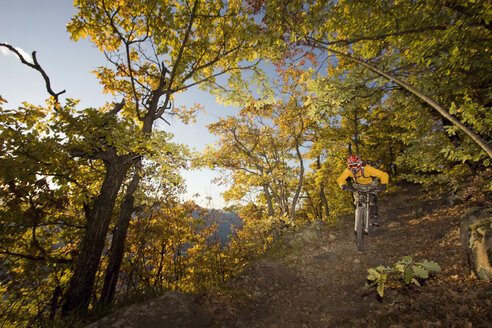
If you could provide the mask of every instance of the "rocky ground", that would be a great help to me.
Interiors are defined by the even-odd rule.
[[[242,275],[200,296],[186,296],[175,293],[122,310],[90,326],[95,328],[110,327],[174,327],[258,328],[275,327],[290,328],[351,327],[492,327],[492,283],[480,281],[470,272],[467,255],[460,239],[460,224],[462,216],[471,206],[466,204],[451,206],[442,200],[427,197],[415,185],[391,192],[380,200],[380,227],[374,229],[369,236],[366,250],[362,252],[357,251],[353,234],[353,217],[349,216],[340,219],[340,226],[336,228],[325,226],[309,229],[290,237],[283,257],[265,259],[249,266]],[[421,286],[387,286],[383,299],[372,289],[364,289],[368,268],[380,265],[391,266],[404,256],[409,256],[417,260],[427,259],[438,262],[442,269]]]

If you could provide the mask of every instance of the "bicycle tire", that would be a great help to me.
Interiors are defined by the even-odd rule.
[[[370,206],[368,202],[365,207],[363,218],[364,218],[363,229],[366,235],[370,233],[371,227],[371,215]]]
[[[364,235],[365,235],[363,226],[364,220],[365,211],[360,207],[359,206],[356,210],[356,215],[355,220],[356,220],[355,224],[356,240],[357,248],[359,251],[363,251],[364,247]]]

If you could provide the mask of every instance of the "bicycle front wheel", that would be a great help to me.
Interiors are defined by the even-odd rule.
[[[356,210],[355,221],[355,230],[356,236],[357,250],[362,251],[364,247],[364,234],[365,236],[363,224],[364,222],[364,216],[365,212],[362,207],[361,209],[359,206]]]

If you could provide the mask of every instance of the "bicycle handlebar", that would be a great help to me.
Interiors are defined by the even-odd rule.
[[[354,185],[348,189],[352,191],[356,191],[364,193],[370,193],[374,192],[376,193],[382,191],[384,191],[378,186],[375,187],[377,188],[366,190],[366,188],[359,187],[361,186],[359,185]]]

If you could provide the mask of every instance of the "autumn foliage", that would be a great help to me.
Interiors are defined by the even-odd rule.
[[[35,106],[26,102],[15,109],[0,96],[0,268],[1,325],[5,327],[43,326],[110,305],[176,289],[186,292],[198,292],[233,277],[281,238],[283,232],[317,220],[336,224],[338,216],[352,212],[350,196],[340,190],[334,179],[343,171],[345,158],[355,152],[391,175],[390,185],[405,181],[439,189],[466,202],[489,203],[492,190],[490,141],[492,136],[490,36],[490,1],[358,1],[252,1],[76,0],[77,11],[67,28],[72,39],[88,38],[106,56],[108,65],[93,71],[106,91],[120,100],[97,108],[80,108],[78,99],[60,99],[64,91],[52,91],[48,74],[33,54],[34,65],[7,43],[0,45],[18,56],[21,63],[39,72],[46,83],[48,98],[44,106]],[[216,95],[219,102],[237,107],[238,114],[225,116],[207,127],[218,140],[199,154],[172,141],[172,135],[155,129],[157,121],[176,116],[186,123],[192,121],[200,105],[188,109],[174,103],[175,95],[197,86]],[[223,196],[232,210],[241,217],[241,225],[233,228],[227,243],[220,241],[215,213],[179,199],[185,187],[179,171],[192,168],[208,167],[222,172],[218,182],[230,186]]]

